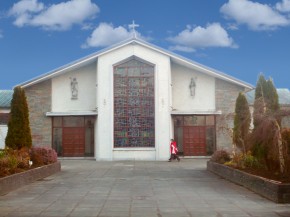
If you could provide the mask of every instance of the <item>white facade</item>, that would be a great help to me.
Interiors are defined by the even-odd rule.
[[[51,118],[57,116],[84,116],[88,115],[95,117],[94,128],[94,156],[96,160],[104,161],[121,160],[152,160],[163,161],[169,158],[169,147],[170,139],[175,136],[173,120],[173,115],[215,115],[223,113],[216,110],[216,79],[221,79],[243,88],[251,88],[251,86],[231,77],[224,75],[176,55],[135,38],[129,40],[70,64],[66,66],[40,77],[22,84],[24,88],[33,86],[47,80],[51,80],[51,108],[46,113],[46,117],[38,117],[41,118]],[[127,61],[133,58],[148,64],[154,66],[155,142],[155,147],[114,147],[114,67]],[[74,80],[77,84],[77,94],[73,95],[71,82]],[[53,126],[49,129],[44,129],[50,138]],[[194,81],[194,88],[190,87],[192,80]],[[31,125],[34,126],[33,120],[30,120]],[[30,104],[34,104],[31,100]]]
[[[51,112],[60,112],[83,111],[92,111],[96,109],[96,63],[92,63],[79,69],[71,71],[53,78],[52,79],[52,105]],[[71,99],[71,87],[70,83],[72,78],[76,78],[78,83],[78,99]]]
[[[173,110],[181,111],[186,112],[186,111],[191,112],[193,111],[198,112],[202,112],[215,111],[215,78],[206,74],[196,71],[198,70],[193,70],[183,66],[173,63],[172,66],[172,76],[173,106]],[[194,97],[190,95],[189,87],[191,79],[193,77],[196,83],[196,89]]]

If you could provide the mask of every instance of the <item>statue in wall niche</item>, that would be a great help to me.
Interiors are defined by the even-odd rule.
[[[76,78],[74,77],[75,78],[70,78],[71,82],[70,84],[71,86],[71,99],[77,99],[78,97],[78,83]]]
[[[190,96],[195,96],[196,83],[194,78],[191,78],[191,81],[189,86],[190,92]]]

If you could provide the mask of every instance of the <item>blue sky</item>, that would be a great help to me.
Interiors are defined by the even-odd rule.
[[[272,77],[276,88],[289,88],[290,60],[290,0],[186,0],[121,0],[23,0],[19,1],[7,0],[0,0],[0,68],[1,74],[0,89],[11,89],[16,85],[48,72],[127,38],[133,33],[128,26],[133,20],[140,25],[136,30],[139,37],[161,47],[254,85],[260,72],[267,77]]]

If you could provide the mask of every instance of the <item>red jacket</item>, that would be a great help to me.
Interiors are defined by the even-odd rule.
[[[177,154],[178,150],[177,145],[175,141],[172,141],[170,144],[170,150],[171,154]]]

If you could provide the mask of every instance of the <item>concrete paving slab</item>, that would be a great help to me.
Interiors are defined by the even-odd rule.
[[[187,216],[192,217],[225,217],[229,216],[246,217],[262,216],[267,217],[290,217],[290,204],[276,204],[242,187],[229,182],[211,173],[206,170],[206,159],[182,159],[182,162],[156,162],[130,161],[108,162],[98,162],[91,160],[62,160],[62,171],[59,173],[16,190],[0,197],[0,217],[17,216],[71,216],[106,217],[110,216],[151,217],[168,217],[172,216],[177,217]]]

